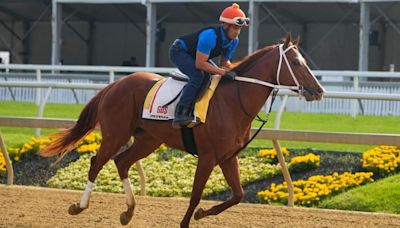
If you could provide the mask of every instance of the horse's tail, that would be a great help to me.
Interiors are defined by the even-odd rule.
[[[93,130],[96,126],[99,120],[98,115],[98,107],[101,100],[103,96],[109,89],[114,84],[111,84],[96,94],[84,108],[81,113],[76,123],[73,127],[66,130],[62,132],[51,135],[50,137],[54,138],[49,145],[40,151],[40,155],[46,157],[51,157],[56,155],[61,154],[56,163],[61,160],[64,156],[72,150],[77,142],[79,142],[82,138]]]

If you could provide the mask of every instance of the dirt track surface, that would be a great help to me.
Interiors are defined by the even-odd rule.
[[[122,227],[119,223],[119,214],[126,209],[124,195],[120,194],[100,193],[92,193],[89,209],[76,216],[71,216],[66,212],[70,204],[79,201],[82,192],[76,191],[20,186],[12,186],[0,185],[0,227]],[[239,204],[217,216],[205,218],[199,221],[191,220],[191,227],[293,227],[400,227],[400,216],[396,215],[373,213],[351,212],[301,208],[294,208],[249,204]],[[136,196],[137,204],[133,220],[127,227],[163,227],[178,227],[181,219],[185,212],[188,205],[188,199],[145,197]],[[208,208],[216,203],[211,201],[201,201],[200,206]]]

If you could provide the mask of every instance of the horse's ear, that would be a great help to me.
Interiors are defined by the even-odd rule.
[[[301,38],[300,39],[300,35],[299,33],[294,41],[293,40],[293,45],[298,46],[300,42]]]
[[[286,49],[289,45],[291,41],[291,34],[292,33],[288,32],[283,46],[283,49]]]

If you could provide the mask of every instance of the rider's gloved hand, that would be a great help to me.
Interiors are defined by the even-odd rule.
[[[224,75],[223,76],[225,79],[233,81],[234,80],[236,79],[234,78],[238,76],[235,71],[226,71]]]

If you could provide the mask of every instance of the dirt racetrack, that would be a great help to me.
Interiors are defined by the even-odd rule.
[[[81,195],[80,191],[63,190],[22,186],[12,186],[0,185],[0,227],[122,227],[119,223],[119,214],[126,209],[124,194],[98,193],[93,193],[89,209],[76,216],[71,216],[66,212],[70,204],[79,201]],[[400,227],[400,216],[394,215],[375,213],[351,212],[302,208],[291,208],[274,206],[250,204],[239,204],[217,216],[205,218],[199,221],[191,220],[191,227],[302,227]],[[161,198],[136,196],[137,205],[134,218],[127,227],[163,227],[178,227],[181,219],[188,205],[188,199],[176,198]],[[211,201],[201,201],[200,206],[208,208],[216,203]]]

